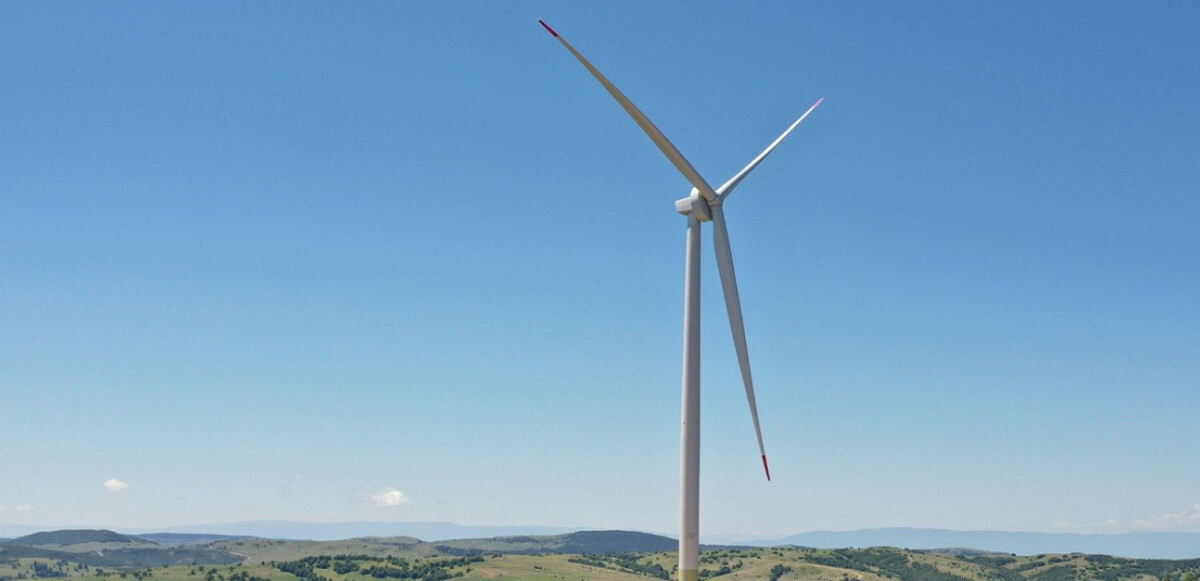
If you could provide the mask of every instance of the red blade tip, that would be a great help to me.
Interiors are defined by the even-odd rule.
[[[764,455],[762,455],[762,459],[767,480],[769,481],[771,480],[767,459],[766,457],[764,453]]]
[[[553,30],[546,22],[539,18],[538,21],[550,34],[557,38],[559,36],[558,33]]]

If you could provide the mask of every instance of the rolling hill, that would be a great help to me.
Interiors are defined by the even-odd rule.
[[[105,529],[73,529],[33,533],[7,541],[5,545],[29,547],[59,551],[82,553],[137,549],[154,549],[160,547],[157,543],[121,534]]]
[[[217,564],[228,564],[238,562],[241,558],[223,550],[210,548],[182,548],[166,547],[154,542],[113,532],[105,529],[76,529],[40,532],[12,539],[0,545],[0,559],[43,559],[75,563],[80,566],[117,568],[156,567],[190,563]]]
[[[387,537],[410,536],[429,541],[470,538],[487,538],[501,536],[534,535],[553,535],[579,531],[584,527],[504,526],[480,526],[464,525],[448,522],[395,522],[361,521],[322,523],[286,520],[257,520],[206,524],[147,531],[131,532],[135,536],[146,536],[141,533],[198,533],[205,534],[218,533],[237,536],[295,540],[339,540],[364,537]]]
[[[1200,533],[1179,533],[1161,532],[1114,534],[1039,533],[1003,531],[966,531],[924,528],[875,528],[850,531],[814,531],[782,537],[762,538],[704,535],[701,543],[712,545],[782,546],[790,544],[820,548],[890,546],[918,549],[960,547],[1023,554],[1085,552],[1144,558],[1200,558]],[[332,523],[275,520],[271,521],[250,521],[183,527],[163,531],[125,532],[131,536],[160,542],[152,534],[171,533],[198,533],[281,539],[334,540],[367,537],[414,537],[428,541],[439,541],[520,536],[554,536],[584,530],[580,528],[557,528],[530,526],[468,526],[445,522],[386,522],[364,521]],[[17,536],[9,529],[0,529],[6,536]]]
[[[667,537],[628,531],[592,531],[540,536],[523,535],[427,542],[413,537],[367,537],[337,541],[301,541],[254,538],[226,539],[183,546],[139,546],[149,541],[104,530],[87,531],[73,530],[32,534],[0,545],[0,581],[53,577],[79,577],[78,581],[99,581],[117,575],[143,581],[388,581],[392,579],[574,579],[619,581],[652,578],[669,579],[675,569],[675,541]],[[1042,553],[1024,556],[970,549],[917,550],[886,547],[820,549],[791,546],[775,547],[704,546],[701,555],[702,576],[709,579],[757,579],[831,581],[1200,581],[1200,559],[1180,560],[1126,558],[1080,553]],[[78,548],[95,544],[139,547],[85,551]],[[194,541],[191,536],[174,541]]]
[[[250,538],[246,536],[211,534],[167,533],[149,533],[136,535],[136,538],[169,547],[182,546],[200,545],[225,540],[237,540]]]
[[[942,529],[902,528],[881,528],[836,532],[824,531],[804,533],[767,541],[752,543],[759,546],[793,545],[820,548],[891,546],[920,550],[955,547],[967,547],[976,549],[1028,555],[1042,553],[1086,553],[1119,555],[1126,557],[1170,559],[1200,558],[1200,533],[1170,533],[1164,532],[1113,534],[1040,533],[993,531],[962,531]]]
[[[412,537],[367,537],[337,541],[291,541],[253,538],[214,542],[206,546],[240,556],[244,561],[254,563],[299,559],[312,556],[346,554],[411,558],[429,558],[439,556],[517,555],[552,554],[585,554],[674,551],[678,542],[668,537],[645,533],[625,531],[584,531],[559,535],[530,536],[526,535],[428,542]]]
[[[121,534],[105,529],[74,529],[72,530],[60,530],[34,533],[10,540],[8,544],[31,546],[66,546],[98,542],[105,543],[126,543],[135,544],[140,541],[136,538]]]

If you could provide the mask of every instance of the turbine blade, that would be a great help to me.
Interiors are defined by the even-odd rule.
[[[732,334],[735,348],[759,448],[768,481],[770,477],[759,421],[755,397],[738,290],[726,225],[721,204],[711,207],[712,215],[714,248]]]
[[[729,196],[734,188],[790,134],[812,111],[823,102],[823,97],[819,99],[782,134],[744,168],[723,185],[718,188],[717,193],[723,200]]]
[[[540,18],[538,22],[564,46],[607,90],[633,119],[643,131],[708,202],[715,202],[717,198],[716,192],[710,186],[699,174],[690,163],[646,116],[612,83],[566,40]]]

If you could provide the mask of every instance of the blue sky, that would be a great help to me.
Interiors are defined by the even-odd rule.
[[[1200,307],[1200,146],[1199,7],[1193,3],[783,3],[407,3],[302,3],[3,3],[0,10],[0,357],[0,525],[158,527],[249,519],[452,521],[461,523],[612,527],[671,532],[676,528],[684,220],[672,208],[690,187],[592,78],[535,23],[544,17],[636,101],[710,182],[723,183],[821,95],[827,100],[739,189],[727,211],[773,483],[763,481],[707,239],[704,266],[702,531],[756,535],[883,526],[1098,532],[1200,529]]]

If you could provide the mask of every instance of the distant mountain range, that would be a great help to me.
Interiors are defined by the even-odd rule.
[[[1133,558],[1183,559],[1200,558],[1200,533],[1140,533],[1106,534],[1043,533],[992,531],[964,531],[916,528],[879,528],[851,531],[819,531],[768,539],[753,539],[725,537],[704,538],[707,544],[758,546],[793,545],[818,548],[842,548],[884,546],[921,550],[963,548],[1028,555],[1048,553],[1082,553],[1105,554]],[[430,542],[498,537],[562,535],[583,530],[579,528],[524,526],[468,526],[445,522],[371,522],[316,523],[299,521],[272,520],[212,524],[152,531],[123,531],[125,535],[104,530],[109,535],[170,547],[177,547],[249,537],[325,541],[364,537],[413,537]],[[55,543],[32,534],[33,542],[27,537],[6,541],[10,544],[46,547],[75,544],[70,538],[60,536]],[[647,535],[642,540],[653,538],[644,550],[664,551],[662,538],[673,544],[669,537]],[[120,543],[116,537],[93,538],[89,543]],[[11,527],[3,530],[6,535],[14,535]]]
[[[762,540],[743,543],[758,546],[794,545],[817,548],[844,548],[886,546],[911,549],[966,548],[1025,555],[1048,553],[1082,553],[1103,554],[1134,558],[1188,559],[1200,557],[1200,533],[1144,532],[1140,533],[1108,534],[1046,533],[991,531],[962,531],[942,529],[908,528],[879,528],[850,531],[822,531],[802,533],[777,539]]]
[[[123,534],[149,539],[156,535],[174,534],[197,535],[241,536],[296,540],[335,540],[373,536],[378,537],[409,536],[428,541],[522,535],[554,535],[590,529],[586,527],[549,527],[532,525],[500,526],[475,526],[444,522],[396,522],[358,521],[327,523],[285,520],[256,520],[146,529],[120,529]],[[23,525],[0,525],[0,537],[19,537],[51,528]],[[154,540],[163,544],[175,543]]]
[[[414,537],[427,541],[521,535],[554,535],[585,530],[585,527],[495,526],[477,526],[461,525],[449,522],[394,522],[360,521],[328,523],[282,520],[259,520],[209,524],[149,530],[130,530],[125,532],[145,539],[147,534],[168,533],[215,534],[297,540],[337,540],[361,537],[384,537],[403,536]]]

